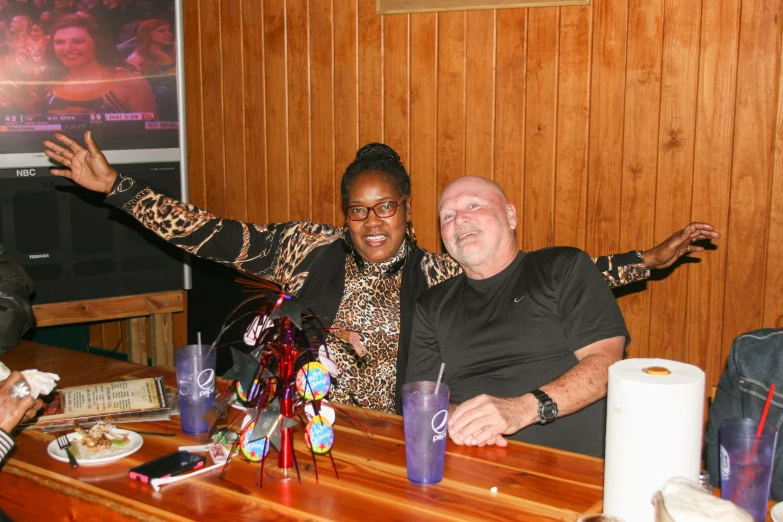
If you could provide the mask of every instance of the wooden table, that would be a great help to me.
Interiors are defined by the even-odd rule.
[[[166,485],[156,494],[150,486],[128,479],[129,468],[176,450],[178,446],[202,443],[203,437],[182,434],[177,416],[172,421],[132,424],[131,429],[174,432],[177,438],[144,436],[144,445],[137,453],[113,463],[93,467],[81,466],[75,469],[50,458],[44,449],[54,436],[32,429],[17,435],[17,450],[0,471],[0,506],[15,520],[135,520],[395,520],[418,521],[422,520],[575,521],[581,513],[595,510],[602,500],[603,460],[511,441],[507,448],[459,447],[448,441],[444,482],[433,486],[418,486],[407,481],[401,417],[353,408],[346,408],[374,434],[370,438],[338,415],[333,453],[339,475],[337,479],[328,457],[318,457],[319,482],[311,474],[302,482],[264,479],[263,487],[256,486],[260,463],[248,463],[239,455],[230,464],[224,481],[219,478],[219,470],[176,484]],[[12,369],[34,368],[60,373],[62,386],[163,375],[168,384],[174,384],[172,369],[149,367],[27,342],[1,358]],[[312,457],[304,445],[300,426],[294,435],[299,466],[312,465]],[[276,452],[272,450],[265,466],[276,464]]]

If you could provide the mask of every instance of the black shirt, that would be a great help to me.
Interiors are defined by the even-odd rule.
[[[460,403],[481,394],[502,397],[519,396],[558,378],[578,362],[573,352],[600,340],[620,336],[629,337],[622,315],[612,293],[586,254],[575,248],[555,247],[527,253],[521,252],[509,266],[497,275],[484,280],[471,280],[463,274],[431,289],[418,302],[414,321],[406,381],[435,380],[441,363],[445,362],[444,381],[451,387],[451,403]],[[509,437],[514,439],[597,456],[603,456],[605,421],[605,400],[601,400],[573,414],[559,418],[548,426],[532,425]]]

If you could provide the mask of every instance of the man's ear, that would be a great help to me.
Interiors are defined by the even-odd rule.
[[[511,229],[515,230],[517,226],[517,213],[516,209],[514,205],[509,202],[506,206],[506,212],[508,221]]]

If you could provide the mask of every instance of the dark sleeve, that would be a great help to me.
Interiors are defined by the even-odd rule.
[[[238,269],[251,272],[280,283],[288,280],[291,276],[290,270],[297,266],[312,249],[335,240],[339,235],[339,229],[306,221],[278,224],[257,225],[215,216],[194,206],[160,194],[142,182],[120,174],[105,201],[131,215],[147,228],[168,242],[194,255],[233,266]]]
[[[609,287],[613,288],[629,284],[633,282],[649,279],[650,271],[645,267],[643,259],[641,255],[641,251],[632,251],[621,254],[614,254],[592,258],[595,265],[603,275],[606,283]]]
[[[624,335],[628,346],[630,338],[621,312],[615,298],[585,252],[580,252],[571,259],[570,266],[565,266],[558,299],[558,310],[570,350],[574,351],[601,340]]]
[[[14,446],[14,441],[12,437],[4,431],[5,430],[0,429],[0,462],[2,462]]]
[[[405,382],[409,382],[426,380],[433,381],[437,379],[441,363],[440,349],[437,335],[429,317],[425,310],[426,306],[417,301],[413,321]]]
[[[20,337],[33,325],[34,317],[30,302],[30,296],[33,290],[33,282],[21,266],[13,259],[6,255],[1,244],[0,246],[0,353],[10,350],[18,344]]]

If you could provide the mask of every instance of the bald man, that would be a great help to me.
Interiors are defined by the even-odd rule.
[[[518,251],[514,235],[518,213],[499,186],[486,178],[467,176],[453,181],[444,191],[438,204],[442,236],[448,252],[464,269],[464,273],[433,288],[418,301],[414,321],[406,381],[435,380],[442,361],[446,365],[443,379],[451,388],[450,436],[455,443],[468,445],[507,444],[504,437],[596,456],[603,456],[608,366],[621,359],[630,338],[616,300],[586,253],[572,247],[554,247],[531,252]]]

